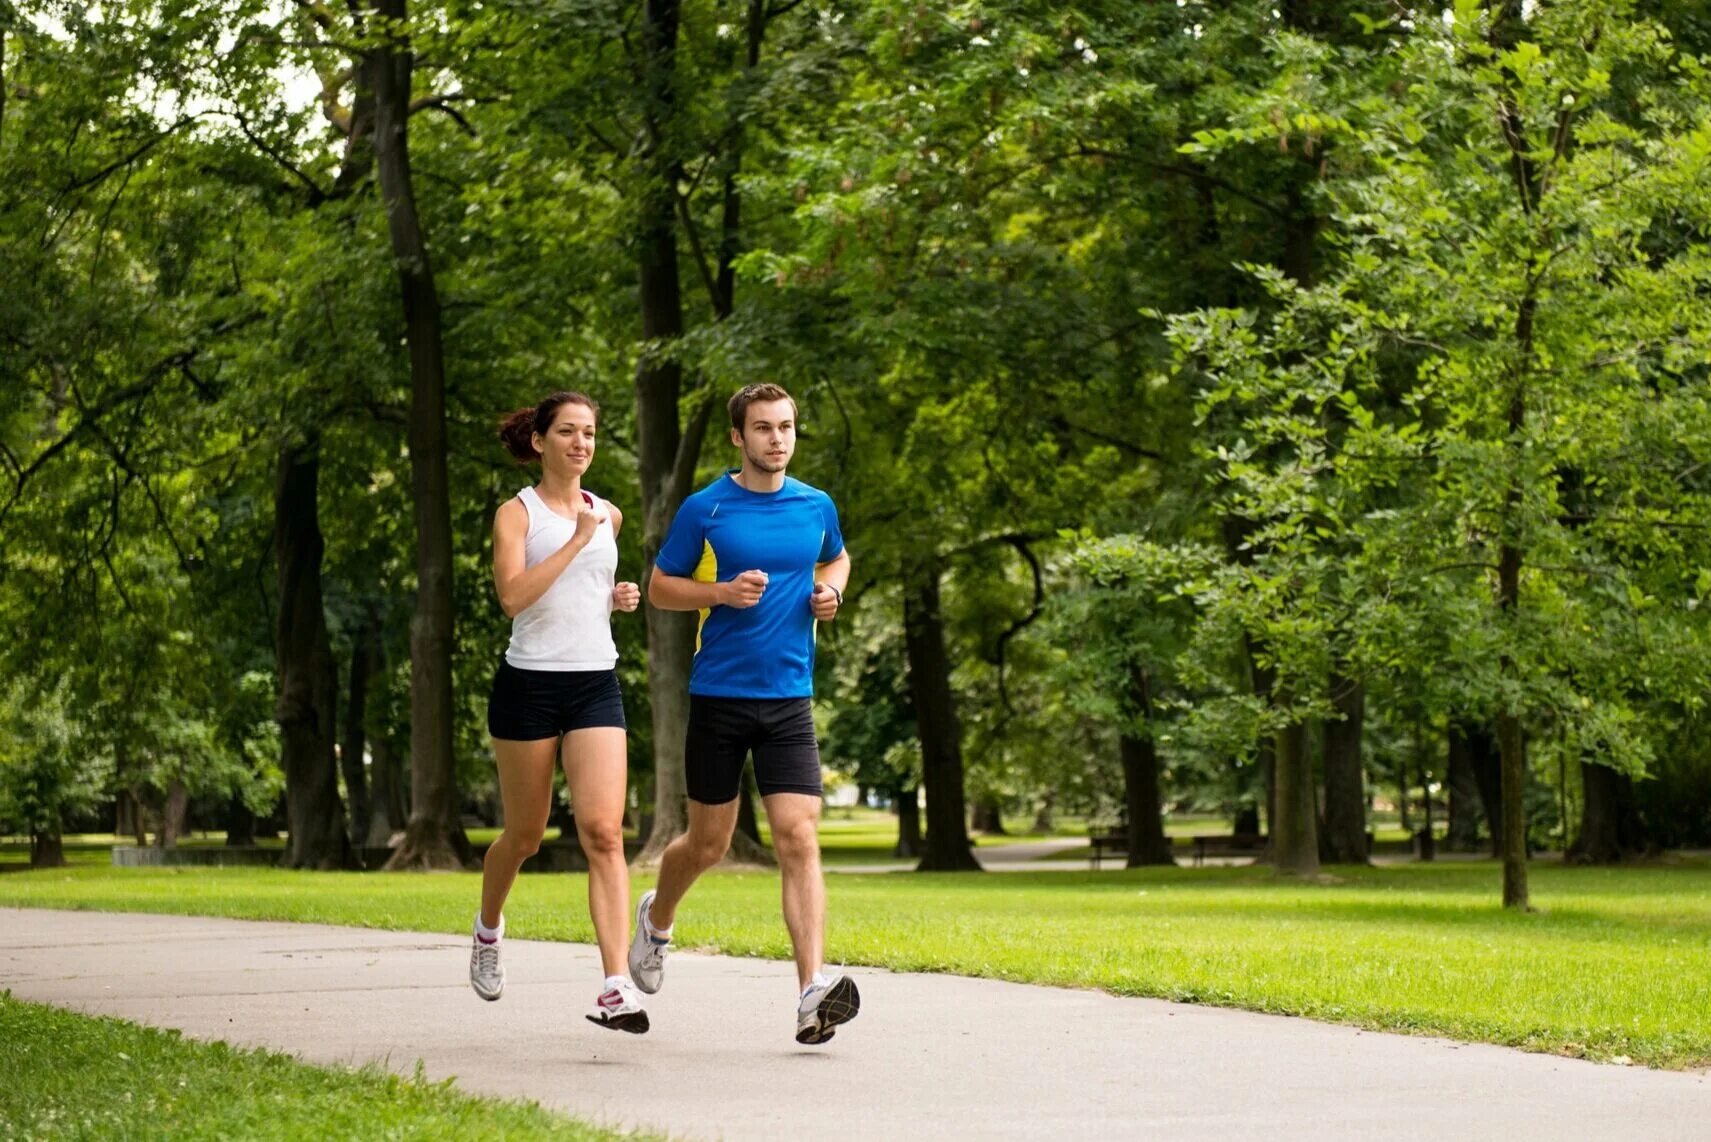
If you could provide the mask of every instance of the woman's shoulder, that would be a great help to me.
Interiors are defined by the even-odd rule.
[[[523,491],[500,504],[495,514],[495,527],[518,526],[526,527],[530,516],[529,510],[524,498],[529,489]]]

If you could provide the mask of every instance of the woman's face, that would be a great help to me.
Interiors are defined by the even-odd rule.
[[[541,455],[544,469],[560,476],[581,476],[591,463],[596,447],[596,417],[593,409],[582,403],[566,402],[557,409],[554,419],[545,435],[537,434],[532,438],[535,448]]]

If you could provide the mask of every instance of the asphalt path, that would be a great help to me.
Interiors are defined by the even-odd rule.
[[[800,1047],[793,1041],[795,979],[788,963],[683,952],[669,958],[665,988],[647,1001],[654,1027],[641,1037],[606,1031],[584,1021],[601,974],[592,946],[507,939],[508,989],[499,1003],[484,1003],[467,986],[468,941],[442,935],[179,916],[0,909],[0,983],[17,997],[179,1029],[191,1036],[280,1049],[317,1063],[380,1062],[405,1074],[417,1067],[473,1093],[521,1097],[608,1125],[657,1129],[685,1139],[1101,1138],[1204,1139],[1707,1139],[1711,1134],[1711,1080],[1702,1074],[1668,1073],[1204,1007],[959,977],[853,969],[863,997],[863,1012],[824,1047]]]

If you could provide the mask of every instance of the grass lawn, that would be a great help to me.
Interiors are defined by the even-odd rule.
[[[604,1131],[525,1102],[482,1099],[459,1093],[448,1084],[403,1078],[372,1067],[359,1070],[313,1067],[286,1055],[185,1039],[175,1031],[154,1029],[111,1018],[84,1016],[0,994],[0,1120],[8,1137],[227,1139],[479,1137],[498,1138],[612,1139],[633,1136]]]
[[[1266,870],[1246,868],[840,877],[830,880],[829,952],[836,961],[1070,986],[1299,1015],[1375,1028],[1438,1034],[1573,1055],[1675,1068],[1711,1066],[1711,863],[1690,861],[1670,866],[1600,870],[1535,864],[1531,883],[1538,912],[1518,916],[1500,909],[1498,866],[1486,862],[1335,869],[1333,883],[1309,885],[1274,880]],[[121,869],[86,867],[0,876],[0,905],[168,912],[464,933],[479,893],[476,875],[349,874],[201,868]],[[789,957],[774,873],[715,873],[702,880],[679,916],[679,946],[777,958]],[[512,933],[529,938],[591,941],[582,875],[523,877],[507,911]]]

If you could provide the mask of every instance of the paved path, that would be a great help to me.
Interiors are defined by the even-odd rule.
[[[598,979],[593,948],[508,940],[509,991],[499,1003],[483,1004],[466,987],[467,941],[436,935],[186,917],[0,909],[0,986],[23,998],[180,1028],[190,1035],[279,1048],[318,1062],[381,1060],[406,1073],[421,1059],[430,1078],[453,1076],[465,1090],[525,1098],[606,1123],[659,1128],[686,1139],[1067,1138],[1466,1139],[1705,1139],[1711,1129],[1711,1077],[1606,1066],[1485,1046],[1373,1033],[1279,1017],[981,980],[857,969],[865,1011],[824,1048],[800,1048],[793,1041],[794,972],[784,963],[685,953],[671,958],[666,989],[650,1001],[654,1031],[638,1038],[601,1030],[581,1019]]]

